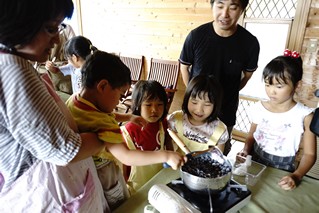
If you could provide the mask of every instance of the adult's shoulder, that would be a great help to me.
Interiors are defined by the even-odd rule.
[[[247,40],[254,41],[258,42],[258,40],[256,36],[254,35],[249,31],[240,25],[238,25],[237,31],[237,35],[239,36],[243,39]]]
[[[208,30],[209,31],[212,31],[212,22],[208,22],[208,23],[203,24],[199,26],[191,31],[192,34],[201,34],[205,32],[206,34]]]
[[[33,70],[32,67],[31,63],[27,60],[19,56],[11,54],[0,54],[0,59],[1,63],[0,64],[2,68],[0,69],[2,70],[9,69],[7,70],[12,70],[12,72],[18,71],[16,72],[21,72],[21,69],[26,69],[29,71]],[[23,72],[22,74],[24,74]]]

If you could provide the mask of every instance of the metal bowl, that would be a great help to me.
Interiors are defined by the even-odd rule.
[[[181,177],[183,181],[187,188],[188,188],[192,191],[198,193],[205,194],[209,192],[212,193],[218,193],[224,190],[228,185],[231,179],[232,173],[232,165],[225,155],[223,155],[219,149],[214,149],[211,151],[205,152],[197,155],[192,152],[188,154],[191,155],[191,158],[196,158],[204,156],[217,161],[221,164],[225,164],[230,167],[230,171],[227,173],[225,175],[213,178],[201,177],[191,174],[183,170],[187,164],[187,163],[183,166],[181,167],[180,172]]]

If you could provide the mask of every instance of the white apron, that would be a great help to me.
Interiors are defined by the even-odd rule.
[[[0,212],[52,212],[64,212],[68,213],[75,212],[92,212],[96,213],[101,212],[108,212],[108,207],[104,197],[102,188],[99,182],[93,161],[91,158],[79,162],[73,163],[65,167],[55,165],[41,161],[37,162],[8,188],[0,194]]]

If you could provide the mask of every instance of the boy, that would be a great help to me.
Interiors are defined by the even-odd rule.
[[[117,56],[101,51],[95,51],[87,60],[82,68],[82,89],[79,94],[75,94],[68,99],[67,104],[78,126],[80,132],[97,132],[99,139],[105,143],[106,149],[102,150],[93,157],[95,162],[99,177],[102,184],[105,196],[112,210],[123,202],[129,195],[124,178],[119,167],[116,163],[117,158],[122,164],[140,166],[166,162],[171,165],[173,169],[176,169],[184,163],[184,159],[180,154],[170,151],[149,151],[129,150],[126,146],[122,137],[118,122],[130,120],[137,123],[143,124],[144,120],[139,117],[128,114],[117,114],[113,112],[121,97],[129,87],[131,82],[130,71],[122,61]]]

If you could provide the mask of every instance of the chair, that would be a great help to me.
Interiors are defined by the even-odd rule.
[[[168,109],[166,110],[169,110],[174,97],[174,95],[177,90],[177,84],[179,75],[180,65],[178,61],[165,60],[161,59],[157,59],[151,58],[150,69],[147,78],[147,80],[155,80],[162,84],[165,89],[166,92],[168,97],[168,106],[167,104]]]
[[[123,63],[129,68],[131,72],[131,76],[132,82],[136,82],[140,79],[143,68],[144,62],[144,56],[140,55],[131,55],[133,56],[124,55],[120,54],[120,58]]]
[[[119,54],[119,56],[122,62],[130,69],[131,73],[131,82],[132,80],[131,86],[126,92],[120,101],[120,103],[117,108],[123,106],[124,104],[125,108],[125,112],[127,112],[128,111],[127,106],[122,102],[126,102],[124,101],[129,98],[132,92],[132,89],[135,83],[140,79],[144,64],[144,56],[142,55],[127,55]]]
[[[150,68],[148,73],[147,80],[155,80],[162,84],[167,94],[168,100],[167,109],[168,111],[170,107],[174,97],[174,95],[177,90],[176,88],[179,75],[179,62],[177,61],[172,61],[168,60],[158,59],[151,58],[150,64]],[[132,100],[128,98],[127,98],[122,101],[122,104],[126,106],[127,108],[125,112],[128,112],[130,109],[132,104]]]

